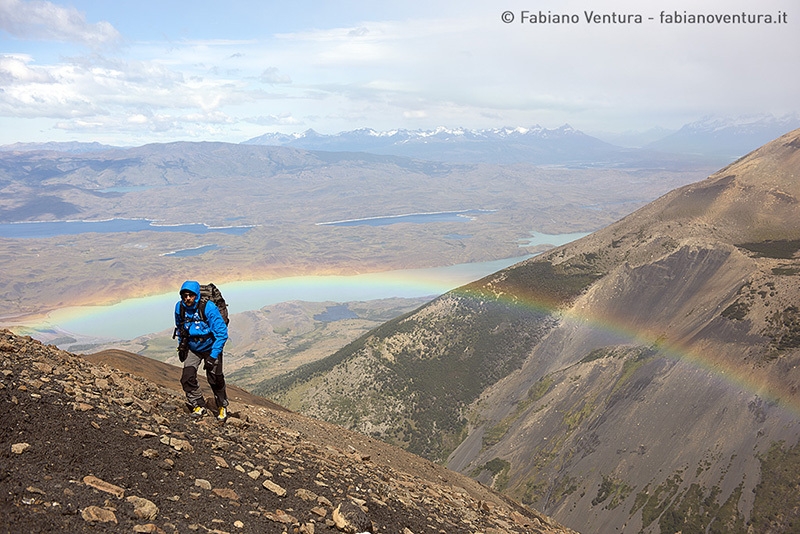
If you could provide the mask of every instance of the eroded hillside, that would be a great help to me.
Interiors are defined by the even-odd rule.
[[[419,451],[436,460],[448,454],[448,465],[547,512],[573,528],[589,532],[762,531],[788,532],[800,500],[789,490],[795,482],[778,482],[769,458],[792,458],[800,435],[800,400],[797,393],[800,357],[800,259],[800,131],[795,131],[752,153],[701,182],[674,190],[616,223],[585,238],[512,267],[438,299],[415,314],[385,326],[311,368],[300,368],[291,381],[267,383],[269,390],[318,415],[408,446],[417,431],[432,449]],[[372,395],[364,395],[363,373],[372,392],[389,392],[394,403],[383,411],[370,410]],[[484,366],[499,371],[474,388],[463,378],[478,379]],[[426,379],[437,366],[449,372],[436,381]]]

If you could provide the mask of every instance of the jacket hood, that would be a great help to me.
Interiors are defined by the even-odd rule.
[[[180,292],[189,291],[193,293],[197,296],[199,301],[200,293],[200,283],[196,281],[186,280],[181,287]]]

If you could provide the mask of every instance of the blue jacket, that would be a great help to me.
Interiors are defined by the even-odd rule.
[[[188,337],[188,348],[194,353],[210,353],[210,358],[215,359],[219,357],[228,338],[228,329],[216,304],[209,300],[205,305],[205,321],[202,320],[198,309],[200,300],[200,284],[195,281],[187,281],[181,286],[181,291],[189,290],[197,295],[194,305],[190,307],[184,305],[182,299],[177,302],[175,308],[175,323],[180,341],[183,337]],[[181,317],[181,308],[185,309],[185,323]]]

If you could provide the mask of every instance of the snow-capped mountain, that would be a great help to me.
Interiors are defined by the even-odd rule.
[[[728,118],[707,116],[695,122],[684,125],[680,130],[658,141],[648,144],[647,148],[664,152],[715,155],[731,158],[736,158],[748,153],[771,140],[800,127],[800,116],[793,114],[777,117],[770,114]]]
[[[584,164],[598,162],[607,163],[619,158],[623,149],[587,135],[567,125],[554,129],[547,129],[537,125],[529,128],[515,127],[476,130],[460,128],[439,128],[432,130],[412,130],[400,129],[381,132],[367,128],[344,132],[333,135],[325,135],[309,130],[301,134],[267,134],[248,140],[243,144],[286,146],[310,150],[364,152],[385,155],[393,155],[440,161],[468,163],[486,162],[491,163]]]
[[[729,163],[771,140],[800,127],[800,117],[794,114],[777,118],[771,115],[762,115],[733,118],[707,117],[686,125],[676,132],[655,129],[647,134],[652,142],[644,144],[642,136],[637,142],[603,136],[624,146],[619,146],[586,134],[566,124],[558,128],[548,129],[540,126],[485,129],[446,128],[442,127],[431,130],[411,130],[401,129],[382,131],[367,128],[326,135],[310,130],[296,134],[269,133],[249,140],[242,144],[285,146],[309,150],[355,152],[401,156],[454,163],[528,163],[550,165],[610,166],[619,165],[655,165],[674,164],[676,160],[722,164]],[[663,138],[652,141],[657,132],[663,132]]]

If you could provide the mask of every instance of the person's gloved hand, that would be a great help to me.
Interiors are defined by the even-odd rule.
[[[218,361],[218,358],[210,355],[204,358],[204,369],[207,371],[213,370],[216,365]]]
[[[188,348],[182,345],[179,345],[176,350],[178,354],[179,360],[180,362],[184,362],[188,356]]]

